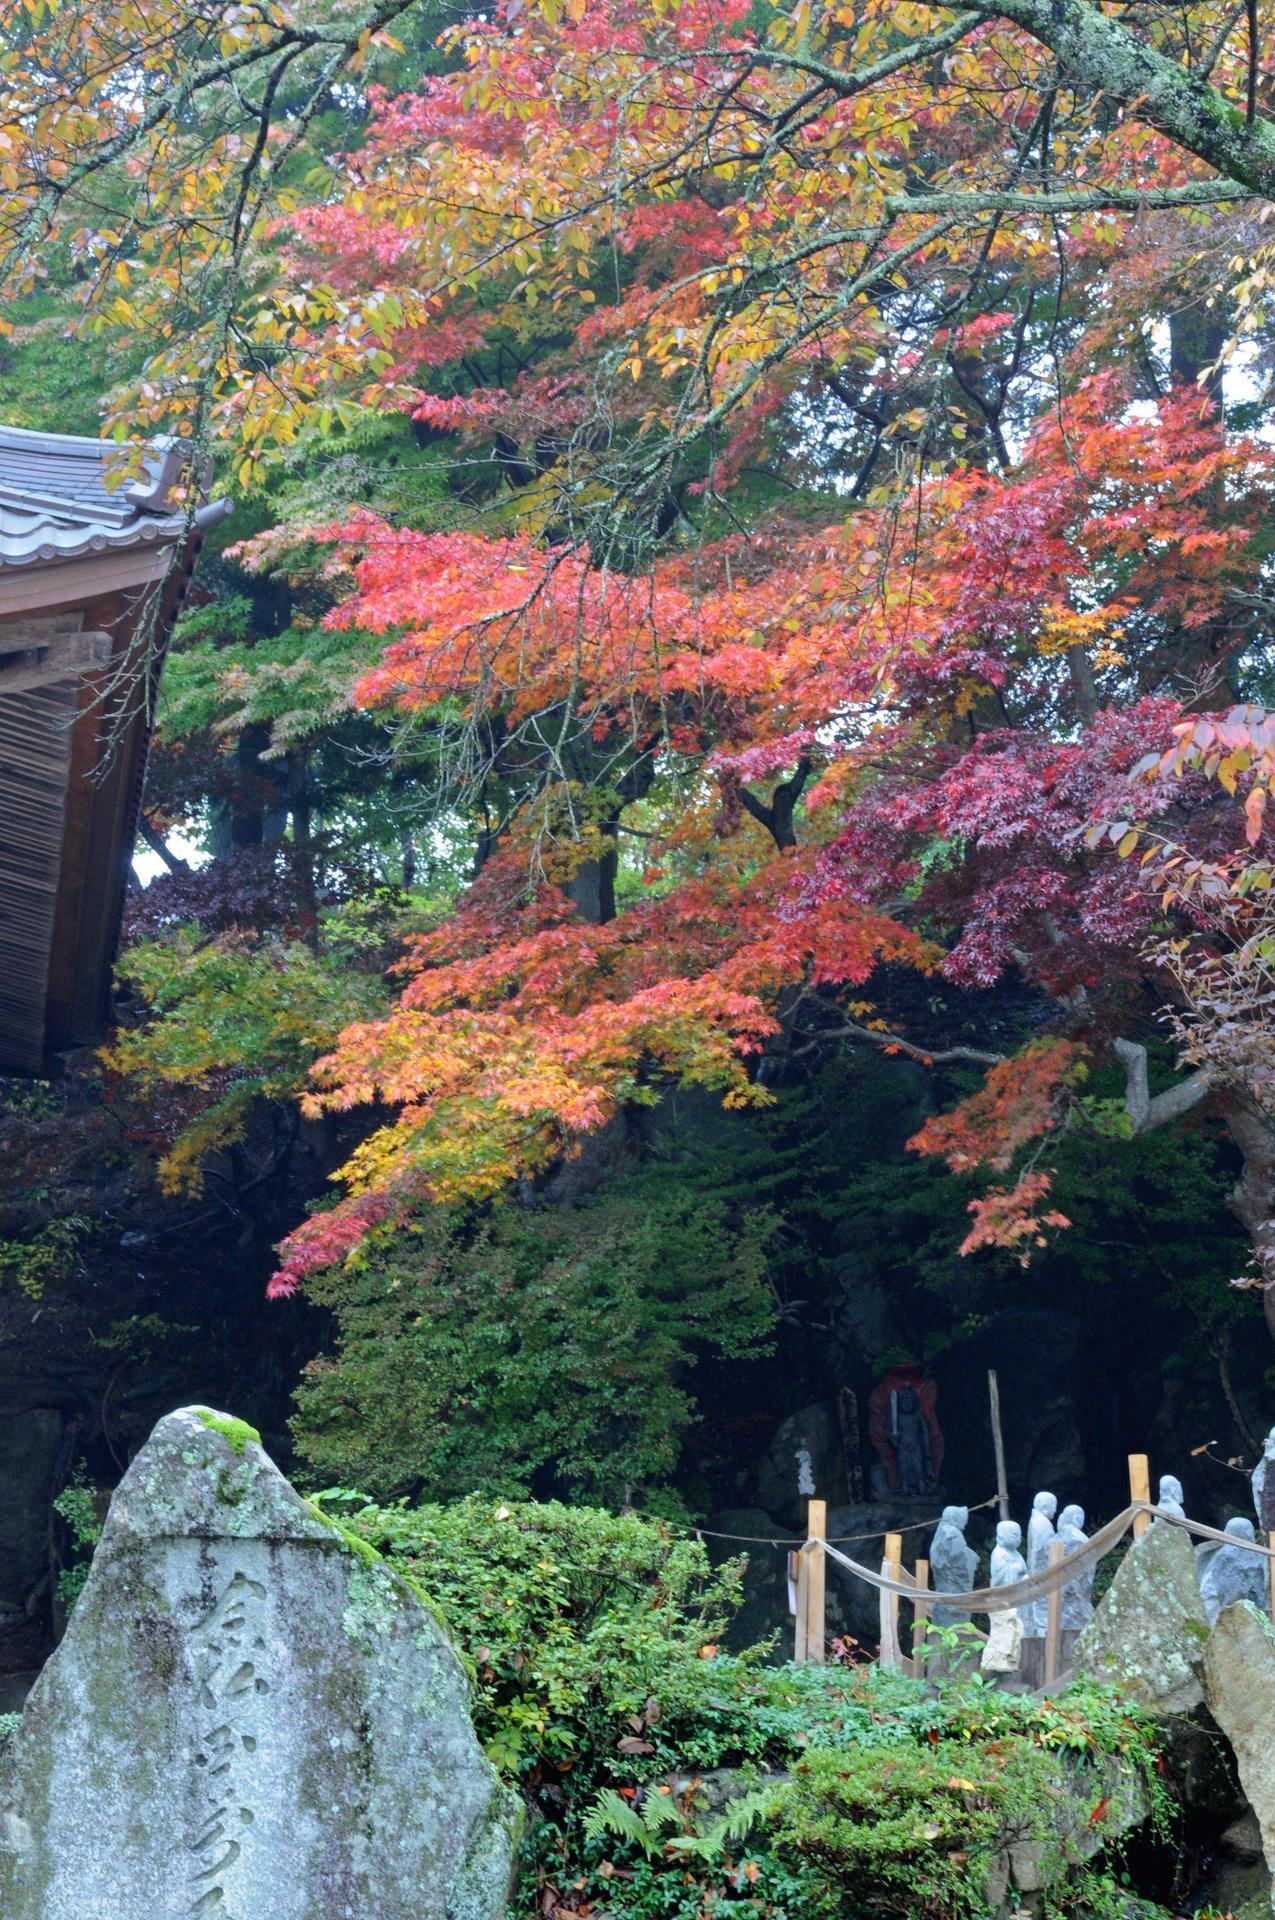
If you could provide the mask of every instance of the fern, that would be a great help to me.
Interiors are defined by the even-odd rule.
[[[586,1840],[597,1840],[608,1836],[626,1840],[650,1858],[663,1858],[668,1842],[662,1837],[671,1828],[683,1824],[672,1796],[653,1792],[646,1795],[640,1810],[634,1807],[615,1791],[609,1788],[603,1790],[586,1818],[584,1832]]]
[[[698,1859],[712,1860],[723,1851],[737,1846],[745,1840],[755,1827],[769,1819],[776,1806],[780,1789],[779,1783],[771,1783],[735,1797],[729,1801],[721,1816],[712,1822],[700,1833],[680,1836],[669,1843],[672,1848]]]

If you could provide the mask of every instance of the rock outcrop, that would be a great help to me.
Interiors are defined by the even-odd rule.
[[[1275,1876],[1275,1627],[1251,1602],[1243,1600],[1226,1607],[1219,1615],[1206,1646],[1204,1670],[1208,1707],[1234,1752],[1240,1783],[1257,1823],[1267,1871]]]
[[[1189,1535],[1166,1521],[1152,1525],[1130,1548],[1094,1616],[1081,1633],[1076,1650],[1076,1670],[1097,1681],[1118,1684],[1144,1708],[1161,1716],[1182,1716],[1193,1712],[1204,1703],[1203,1668],[1209,1629],[1200,1594]]]
[[[0,1911],[7,1920],[497,1920],[504,1908],[516,1829],[515,1806],[478,1747],[470,1720],[463,1672],[444,1631],[428,1608],[366,1547],[350,1543],[288,1484],[245,1425],[194,1407],[162,1419],[122,1481],[66,1637],[41,1674],[12,1745],[0,1823]]]

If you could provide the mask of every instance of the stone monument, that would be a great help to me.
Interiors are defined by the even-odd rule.
[[[943,1509],[939,1524],[932,1538],[929,1555],[932,1585],[937,1592],[967,1592],[974,1588],[978,1557],[964,1537],[969,1517],[968,1507],[948,1506]],[[964,1623],[969,1616],[935,1603],[930,1616],[937,1626],[952,1626]]]
[[[989,1613],[989,1636],[980,1660],[982,1671],[1002,1676],[1002,1684],[1012,1685],[1012,1676],[1017,1676],[1021,1662],[1022,1624],[1017,1608],[1005,1608]],[[1000,1521],[996,1529],[996,1542],[990,1558],[990,1584],[994,1587],[1013,1585],[1027,1577],[1027,1568],[1021,1552],[1022,1530],[1015,1521]]]
[[[162,1419],[117,1488],[89,1575],[63,1641],[40,1675],[11,1746],[0,1809],[0,1913],[10,1920],[498,1920],[505,1908],[517,1822],[514,1802],[479,1749],[469,1716],[465,1676],[445,1632],[427,1606],[364,1543],[353,1543],[290,1487],[243,1422],[189,1407]]]
[[[1266,1612],[1269,1584],[1268,1563],[1264,1556],[1248,1551],[1242,1546],[1225,1546],[1219,1544],[1200,1573],[1200,1592],[1209,1626],[1214,1624],[1223,1608],[1238,1600],[1249,1600],[1262,1612]],[[1256,1531],[1252,1521],[1241,1515],[1226,1522],[1225,1532],[1237,1540],[1255,1542]]]

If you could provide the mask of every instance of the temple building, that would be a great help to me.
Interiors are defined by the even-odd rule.
[[[121,925],[163,651],[189,581],[203,529],[229,510],[227,502],[200,505],[211,479],[209,463],[175,442],[147,451],[143,475],[111,488],[107,476],[121,449],[96,439],[0,427],[0,1073],[45,1073],[60,1052],[98,1040],[109,1021],[111,972]]]

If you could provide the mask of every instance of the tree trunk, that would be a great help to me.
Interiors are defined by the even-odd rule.
[[[1264,1310],[1268,1331],[1275,1340],[1275,1128],[1256,1107],[1237,1101],[1227,1103],[1223,1110],[1228,1129],[1243,1158],[1242,1172],[1230,1196],[1232,1208],[1248,1232],[1254,1249],[1255,1277],[1262,1281]]]

